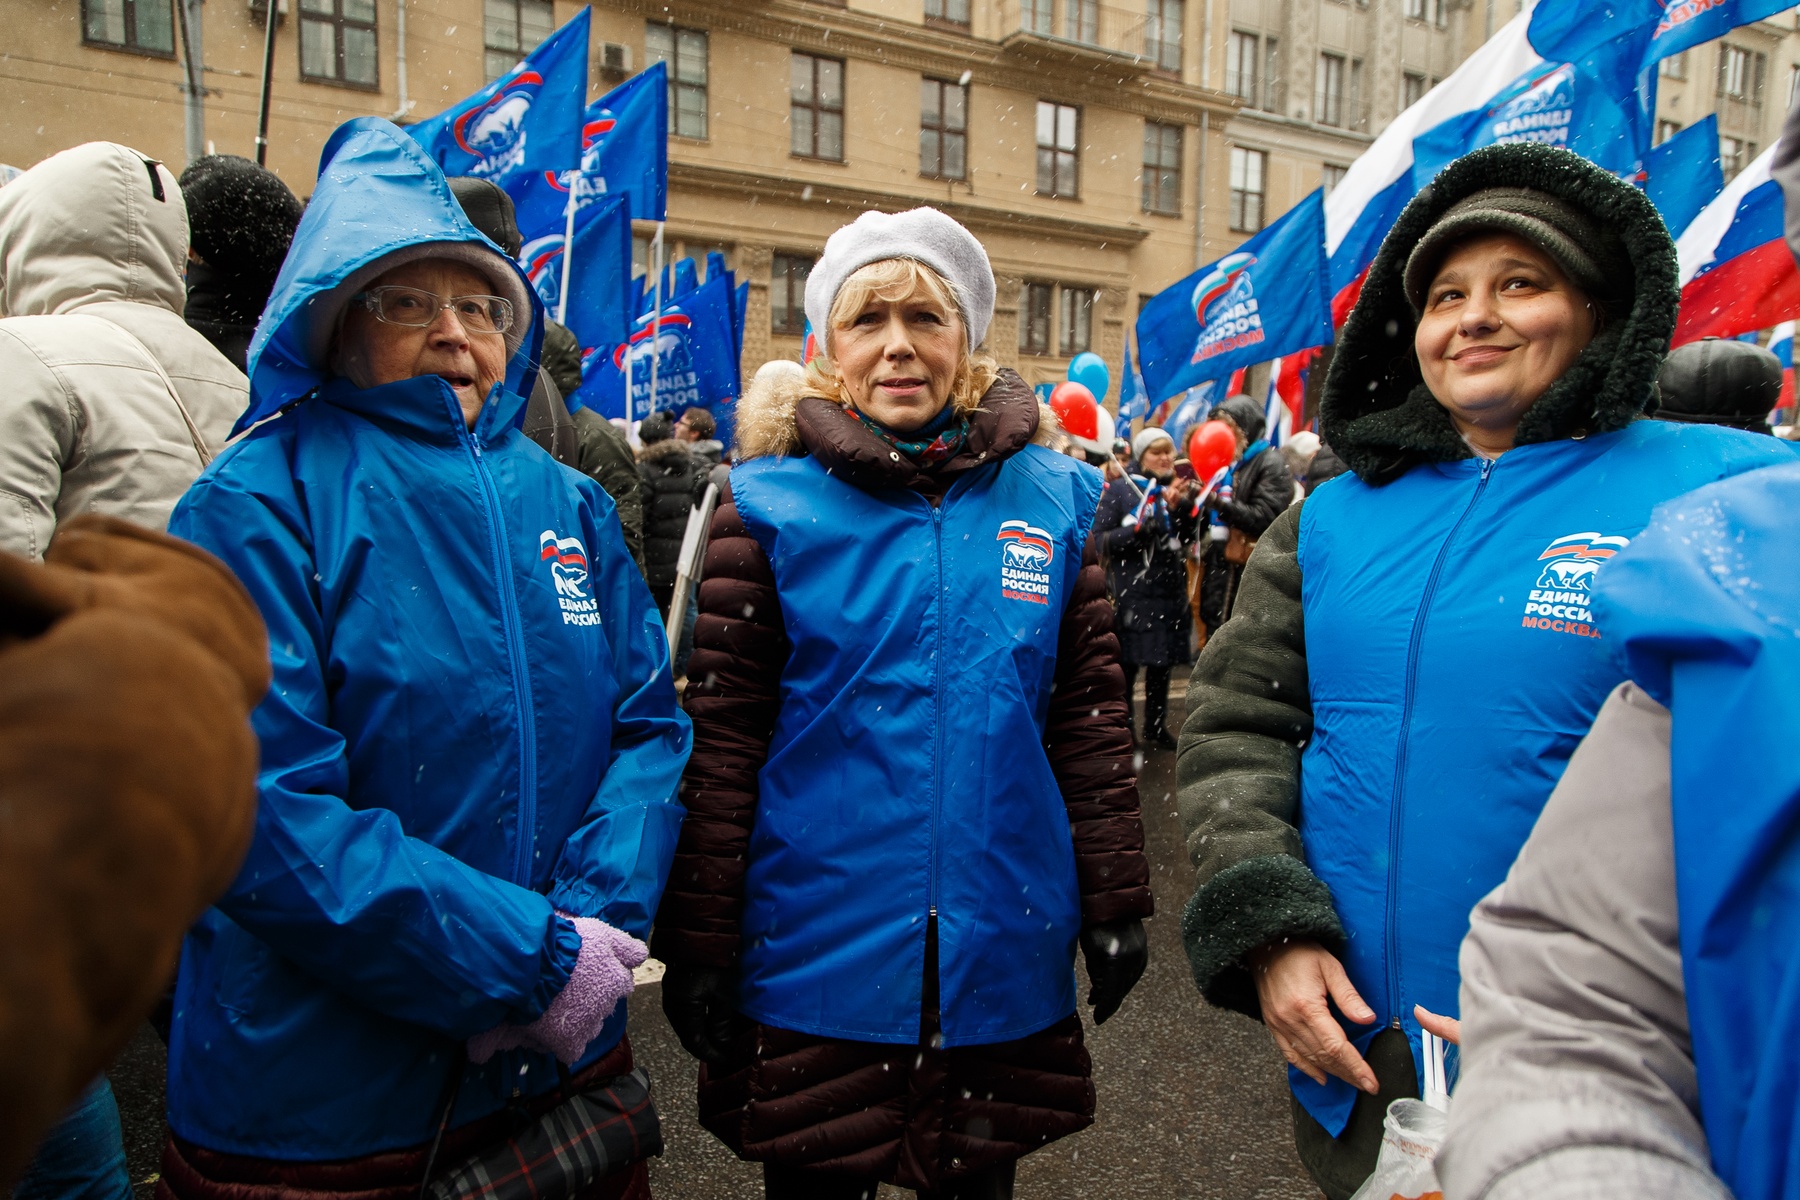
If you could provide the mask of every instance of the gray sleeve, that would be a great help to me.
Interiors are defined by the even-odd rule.
[[[1640,1200],[1645,1196],[1727,1200],[1729,1193],[1711,1172],[1699,1114],[1677,938],[1669,772],[1669,712],[1628,682],[1614,691],[1581,744],[1504,883],[1478,904],[1461,951],[1462,1072],[1437,1170],[1448,1200]]]
[[[73,456],[78,436],[76,410],[61,379],[18,339],[0,330],[0,404],[0,493],[0,549],[41,562],[56,525],[64,466]]]

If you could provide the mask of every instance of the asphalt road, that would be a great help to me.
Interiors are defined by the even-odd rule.
[[[1248,1019],[1209,1008],[1198,998],[1179,942],[1179,916],[1192,887],[1173,801],[1174,754],[1152,750],[1142,768],[1140,788],[1158,915],[1150,924],[1151,961],[1147,973],[1113,1020],[1087,1033],[1096,1071],[1098,1114],[1094,1127],[1027,1157],[1021,1164],[1017,1191],[1022,1200],[1173,1200],[1316,1200],[1319,1195],[1294,1155],[1284,1071],[1265,1031]],[[664,1125],[665,1155],[652,1163],[653,1190],[665,1200],[761,1200],[761,1168],[739,1162],[694,1120],[693,1065],[662,1016],[655,984],[633,997],[631,1035],[638,1062],[651,1074]],[[149,1200],[160,1142],[162,1047],[146,1026],[111,1074],[120,1098],[132,1175],[140,1200]],[[912,1195],[884,1187],[883,1200]]]

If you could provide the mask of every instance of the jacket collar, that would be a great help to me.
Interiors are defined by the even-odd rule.
[[[458,399],[446,381],[434,375],[426,375],[361,390],[342,376],[333,378],[318,388],[319,399],[387,426],[397,426],[425,441],[443,445],[457,444],[466,427]],[[495,384],[473,429],[468,431],[478,445],[489,446],[520,425],[527,401],[501,384]]]

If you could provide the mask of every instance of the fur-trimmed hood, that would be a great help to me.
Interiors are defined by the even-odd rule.
[[[897,470],[886,443],[836,403],[816,396],[806,396],[802,377],[773,376],[749,388],[737,406],[736,455],[739,462],[760,457],[824,454],[860,486],[908,486],[917,468],[903,459]],[[970,437],[965,451],[939,468],[939,474],[958,467],[965,458],[970,465],[1010,455],[1030,443],[1051,445],[1061,429],[1049,407],[1040,403],[1019,374],[1003,368],[971,417]]]
[[[636,457],[641,464],[663,465],[672,460],[677,461],[683,458],[696,458],[685,443],[676,438],[668,438],[642,446],[637,452]]]
[[[1622,241],[1634,276],[1619,289],[1630,297],[1629,309],[1615,313],[1564,375],[1523,415],[1514,440],[1521,445],[1620,429],[1655,407],[1655,379],[1674,329],[1679,303],[1675,249],[1663,221],[1645,194],[1570,151],[1524,142],[1484,147],[1454,162],[1410,202],[1383,243],[1336,347],[1321,406],[1320,433],[1347,465],[1368,483],[1382,486],[1422,463],[1460,460],[1473,455],[1446,412],[1425,387],[1412,346],[1417,323],[1406,297],[1402,276],[1409,253],[1433,223],[1453,204],[1479,190],[1502,186],[1538,188],[1580,207]]]

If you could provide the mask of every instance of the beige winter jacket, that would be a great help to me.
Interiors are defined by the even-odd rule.
[[[88,512],[117,516],[160,530],[176,501],[202,469],[194,432],[216,454],[248,400],[247,379],[182,319],[190,228],[175,174],[124,146],[97,141],[54,155],[0,190],[0,548],[40,561],[59,521]],[[170,383],[192,421],[194,433],[170,391]]]
[[[1461,951],[1462,1074],[1453,1099],[1449,1134],[1435,1164],[1447,1200],[1731,1200],[1710,1167],[1698,1100],[1679,949],[1670,781],[1670,713],[1634,684],[1617,687],[1577,750],[1504,883],[1478,904]]]

